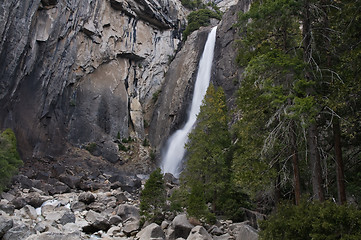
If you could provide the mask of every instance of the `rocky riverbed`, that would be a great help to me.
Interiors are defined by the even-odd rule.
[[[208,239],[225,240],[229,239],[248,240],[258,239],[257,230],[250,226],[250,222],[234,223],[229,220],[220,220],[214,225],[201,224],[197,221],[190,219],[183,213],[166,213],[166,218],[161,225],[154,223],[147,223],[142,226],[140,224],[139,201],[139,192],[146,180],[144,175],[124,175],[116,177],[102,173],[92,180],[83,181],[63,174],[62,181],[53,179],[48,184],[42,180],[32,179],[24,175],[15,176],[11,189],[1,194],[0,209],[0,239],[9,240],[23,239],[32,240],[64,239],[68,240],[77,239],[137,239],[141,240],[154,239],[193,239]],[[168,179],[167,188],[176,187],[174,181]]]

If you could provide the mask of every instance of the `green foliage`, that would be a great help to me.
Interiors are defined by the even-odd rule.
[[[221,207],[224,206],[223,201],[231,180],[231,156],[232,152],[230,151],[231,141],[230,134],[228,130],[228,112],[226,104],[224,92],[222,88],[215,89],[214,85],[210,85],[201,106],[200,112],[197,117],[197,125],[189,135],[189,140],[186,146],[188,153],[188,160],[185,168],[182,174],[182,185],[189,193],[187,201],[187,211],[190,216],[204,219],[207,221],[213,221],[214,213],[219,212],[224,212]],[[213,213],[211,213],[206,204],[211,203]]]
[[[91,153],[94,153],[95,149],[96,151],[97,146],[95,142],[91,142],[93,143],[88,143],[85,147],[85,149]]]
[[[144,138],[143,142],[143,146],[146,147],[150,146],[149,140],[146,138]]]
[[[119,143],[118,142],[118,147],[120,151],[122,151],[126,152],[130,149],[124,145],[125,144]]]
[[[282,205],[279,207],[276,213],[270,216],[268,220],[261,222],[261,226],[260,239],[263,240],[312,240],[342,240],[361,239],[361,211],[350,205],[337,205],[331,202],[326,202],[322,203],[316,202],[304,202],[298,206],[288,204]]]
[[[117,139],[120,139],[120,132],[118,130],[117,135]]]
[[[160,94],[162,91],[163,90],[159,90],[157,91],[154,93],[153,93],[152,97],[153,103],[156,103],[158,99]]]
[[[16,138],[14,132],[10,129],[5,129],[0,135],[0,192],[2,192],[11,179],[11,178],[18,170],[18,169],[23,163],[17,150],[17,145]]]
[[[201,0],[181,0],[182,5],[187,8],[193,10],[199,8],[200,8],[204,5],[203,4]]]
[[[164,218],[163,214],[163,210],[165,206],[166,200],[166,194],[165,185],[162,173],[160,167],[158,169],[151,173],[149,178],[145,184],[144,188],[141,192],[140,197],[140,212],[144,219],[153,222],[160,224]]]
[[[122,139],[122,143],[130,143],[134,141],[135,140],[130,137],[132,136],[128,136],[128,138],[124,138]]]
[[[213,11],[209,9],[202,9],[192,12],[187,16],[188,24],[186,28],[183,32],[183,39],[186,40],[189,35],[194,31],[199,29],[202,26],[208,26],[210,23],[210,19],[213,18],[220,20],[222,16],[220,11]]]

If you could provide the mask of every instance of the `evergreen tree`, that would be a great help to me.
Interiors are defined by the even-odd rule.
[[[12,176],[16,173],[18,169],[23,163],[21,159],[17,150],[16,138],[14,133],[11,129],[7,129],[0,134],[0,192],[2,192],[11,179]]]
[[[230,165],[229,148],[231,143],[228,128],[228,114],[226,105],[224,92],[222,88],[215,89],[213,85],[210,85],[202,104],[199,115],[197,117],[197,124],[193,130],[189,135],[189,140],[186,146],[188,155],[185,169],[182,174],[183,184],[189,190],[190,194],[188,200],[189,214],[198,217],[207,217],[206,214],[193,214],[192,207],[199,204],[198,208],[203,208],[205,203],[211,202],[213,212],[219,210],[222,198],[226,191],[230,176]]]
[[[159,167],[158,169],[151,173],[149,178],[145,184],[144,189],[141,191],[140,198],[141,203],[140,204],[141,215],[143,215],[145,220],[146,220],[160,224],[164,218],[163,214],[163,210],[165,206],[166,198],[166,194],[165,185],[162,172]]]

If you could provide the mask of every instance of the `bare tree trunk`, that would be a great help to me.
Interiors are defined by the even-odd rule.
[[[324,201],[324,194],[322,184],[322,173],[320,161],[320,157],[317,146],[318,146],[317,139],[317,128],[314,122],[309,126],[308,131],[308,140],[309,156],[311,168],[311,176],[313,192],[313,196],[315,200]]]
[[[294,121],[291,122],[290,137],[292,149],[292,162],[293,168],[294,182],[295,202],[296,205],[299,205],[301,197],[300,175],[299,170],[299,162],[297,146],[296,137],[295,131],[296,129]]]
[[[339,204],[344,204],[346,201],[345,180],[344,182],[344,167],[342,155],[341,136],[340,125],[339,120],[337,117],[333,122],[334,145],[335,151],[336,167],[337,179],[338,199]]]

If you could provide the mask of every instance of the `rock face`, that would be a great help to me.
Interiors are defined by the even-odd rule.
[[[39,157],[64,153],[68,143],[80,147],[89,143],[96,143],[99,154],[113,162],[118,161],[118,146],[113,141],[118,134],[122,139],[130,134],[141,139],[145,137],[144,120],[149,121],[154,104],[152,100],[153,94],[159,90],[164,81],[164,74],[167,70],[169,61],[178,49],[187,12],[178,0],[161,1],[151,0],[97,0],[93,1],[83,0],[31,0],[27,1],[11,0],[0,2],[0,63],[0,128],[10,127],[15,130],[24,157]]]
[[[153,146],[158,146],[159,150],[162,148],[165,143],[166,139],[164,136],[168,136],[182,125],[185,121],[187,116],[187,112],[193,93],[193,88],[196,78],[199,60],[203,51],[204,45],[207,39],[208,34],[210,31],[210,27],[208,27],[192,33],[187,39],[181,51],[176,56],[172,62],[165,76],[165,82],[160,94],[150,127],[150,140]]]
[[[228,107],[232,108],[234,104],[234,97],[235,92],[239,85],[242,78],[243,69],[239,67],[236,61],[237,53],[235,46],[235,41],[241,37],[237,29],[233,26],[236,21],[237,23],[238,12],[243,11],[243,12],[248,11],[252,0],[239,0],[237,4],[231,7],[224,15],[217,29],[217,36],[216,40],[212,72],[211,81],[216,86],[220,86],[224,89],[227,100]]]

